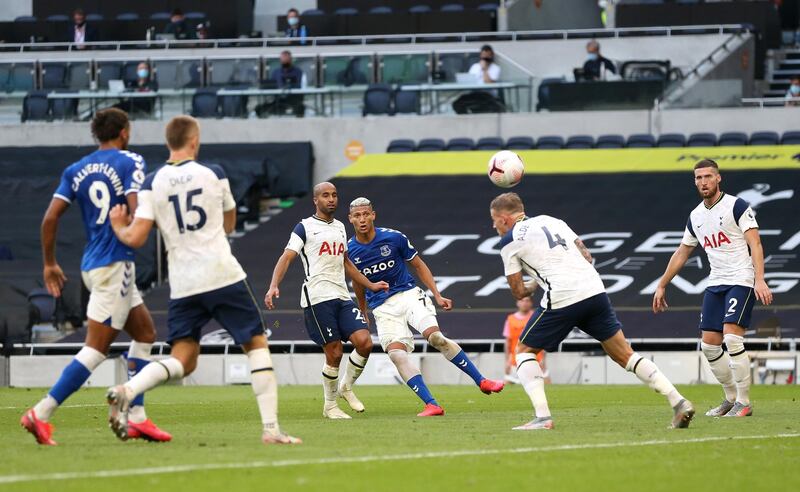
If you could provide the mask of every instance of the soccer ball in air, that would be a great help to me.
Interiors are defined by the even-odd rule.
[[[507,150],[496,152],[488,162],[488,175],[490,180],[496,185],[503,188],[510,188],[517,185],[521,180],[524,174],[524,164],[519,156],[514,152]]]

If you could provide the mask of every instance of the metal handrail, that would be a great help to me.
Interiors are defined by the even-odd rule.
[[[445,38],[447,42],[474,43],[476,38],[516,41],[529,36],[549,36],[569,39],[571,35],[584,35],[613,33],[615,38],[628,33],[659,34],[669,37],[702,30],[717,30],[706,34],[724,34],[734,29],[738,32],[751,32],[750,28],[741,24],[710,24],[708,25],[634,27],[593,29],[534,30],[522,31],[497,31],[454,33],[397,34],[350,36],[327,36],[309,37],[302,41],[297,38],[274,37],[256,38],[230,38],[203,40],[158,40],[106,41],[88,42],[81,45],[67,42],[23,43],[10,43],[0,45],[4,52],[12,52],[41,51],[47,48],[55,50],[80,51],[90,48],[119,51],[124,49],[141,47],[147,49],[162,47],[163,49],[200,48],[222,49],[240,47],[309,47],[328,46],[349,41],[354,45],[379,44],[375,41],[387,40],[408,39],[410,44],[429,43],[431,39]]]
[[[800,106],[800,97],[794,97],[790,98],[782,97],[765,97],[761,98],[742,98],[741,101],[743,105],[747,105],[751,104],[756,105],[760,108],[769,107],[781,107],[785,106],[787,102],[796,103]]]

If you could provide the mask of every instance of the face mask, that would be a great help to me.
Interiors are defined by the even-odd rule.
[[[295,26],[299,23],[299,19],[296,17],[291,17],[287,19],[288,24],[291,26]]]
[[[493,58],[491,57],[482,57],[481,60],[487,62],[487,63],[491,63],[493,62]]]
[[[588,54],[588,58],[590,61],[594,61],[598,59],[599,57],[600,56],[596,53],[590,53]]]
[[[800,95],[800,85],[791,85],[790,88],[790,92],[794,95]]]
[[[149,70],[147,69],[140,69],[136,71],[139,78],[144,79],[148,77],[149,75]]]

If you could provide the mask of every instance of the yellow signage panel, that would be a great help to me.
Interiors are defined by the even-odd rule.
[[[711,158],[719,164],[722,171],[765,169],[800,169],[800,145],[778,146],[685,147],[677,148],[613,149],[551,150],[517,151],[525,163],[526,174],[614,173],[625,172],[690,172],[695,163],[704,158]],[[478,175],[487,173],[487,164],[494,151],[472,151],[460,152],[446,151],[442,152],[427,152],[370,154],[362,155],[356,162],[338,172],[337,177],[391,176],[412,175]]]

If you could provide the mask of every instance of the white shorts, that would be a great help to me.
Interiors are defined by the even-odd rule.
[[[411,328],[420,333],[427,329],[438,325],[434,303],[421,288],[417,287],[410,290],[394,294],[381,305],[372,311],[376,321],[378,336],[382,347],[385,352],[389,344],[397,342],[405,345],[407,352],[414,351],[413,334]]]
[[[135,307],[144,303],[135,283],[135,266],[133,262],[116,262],[106,266],[82,272],[82,278],[90,293],[87,314],[89,319],[110,326],[115,329],[120,330],[124,328],[130,311]]]

